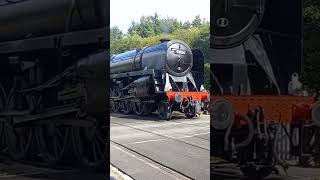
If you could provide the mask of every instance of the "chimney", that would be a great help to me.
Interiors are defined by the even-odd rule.
[[[160,39],[160,42],[163,43],[168,41],[172,41],[171,40],[167,38],[164,38]]]

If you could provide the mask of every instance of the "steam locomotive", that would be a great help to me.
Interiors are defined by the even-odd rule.
[[[274,166],[278,164],[287,170],[288,166],[284,160],[280,158],[277,152],[279,145],[284,146],[279,136],[279,132],[284,131],[289,142],[290,155],[299,157],[301,162],[306,158],[320,158],[319,125],[319,104],[315,97],[308,95],[302,88],[302,84],[299,80],[299,73],[301,69],[301,48],[302,28],[301,1],[277,1],[251,0],[227,1],[217,0],[212,2],[211,13],[212,21],[211,37],[212,57],[211,62],[212,82],[210,111],[211,119],[211,156],[218,157],[239,164],[241,171],[247,176],[253,179],[260,179],[278,171]],[[286,8],[289,3],[291,8]]]
[[[15,160],[25,159],[35,161],[40,161],[52,166],[62,163],[76,162],[80,161],[82,165],[95,168],[101,165],[107,158],[108,142],[107,144],[108,128],[106,121],[108,98],[107,82],[109,58],[107,50],[108,46],[108,0],[21,0],[17,1],[1,0],[0,5],[0,133],[0,149],[1,153],[10,155]]]
[[[112,56],[110,63],[110,71],[111,87],[110,91],[111,109],[115,112],[122,112],[126,114],[133,112],[138,115],[151,113],[157,110],[160,119],[170,120],[173,111],[179,111],[184,113],[187,118],[193,118],[202,107],[203,103],[208,101],[208,93],[200,90],[202,90],[201,77],[203,83],[203,69],[199,74],[199,67],[203,66],[203,56],[201,57],[200,51],[194,50],[192,51],[188,45],[184,42],[179,40],[172,40],[162,39],[160,44],[141,49],[137,49]],[[195,71],[198,72],[197,76],[201,78],[196,82],[194,76]],[[198,64],[193,67],[193,64]]]

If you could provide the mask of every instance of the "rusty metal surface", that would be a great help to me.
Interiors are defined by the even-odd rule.
[[[261,107],[263,108],[265,117],[267,121],[284,122],[288,123],[292,121],[293,111],[295,106],[304,105],[311,105],[315,103],[314,97],[291,96],[271,96],[265,95],[267,96],[211,96],[210,103],[217,99],[226,99],[232,103],[235,111],[240,113],[245,114],[252,108]]]

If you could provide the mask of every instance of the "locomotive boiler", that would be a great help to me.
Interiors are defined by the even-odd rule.
[[[284,169],[288,168],[285,160],[279,157],[278,148],[285,147],[291,151],[287,155],[298,157],[301,163],[305,158],[314,158],[319,157],[320,148],[319,135],[319,115],[320,109],[315,97],[309,96],[302,88],[302,84],[299,80],[302,62],[301,57],[301,41],[302,35],[301,28],[302,24],[301,1],[261,1],[256,0],[248,1],[244,0],[232,1],[217,0],[212,3],[211,12],[212,22],[211,37],[212,57],[211,61],[212,81],[210,113],[211,117],[211,156],[217,157],[239,164],[241,171],[252,179],[264,178],[274,172],[278,172],[276,165],[281,165]],[[286,144],[279,136],[279,132],[285,134],[290,143]],[[291,4],[291,8],[286,8],[286,4]]]
[[[111,92],[111,99],[112,109],[115,113],[121,111],[127,114],[132,111],[136,114],[140,115],[150,113],[157,110],[161,119],[170,119],[172,115],[172,111],[179,111],[185,113],[186,117],[190,118],[194,117],[201,107],[201,103],[207,100],[208,96],[207,92],[200,92],[191,72],[193,65],[196,61],[194,60],[192,51],[188,45],[182,41],[178,40],[161,40],[161,43],[150,47],[146,47],[142,49],[137,49],[120,54],[112,56],[110,64],[110,70],[112,86]]]
[[[1,41],[9,41],[28,38],[74,31],[84,30],[97,28],[101,28],[107,25],[106,23],[107,13],[107,1],[95,1],[91,2],[86,0],[66,0],[52,1],[30,0],[11,1],[3,0],[0,3],[0,37]]]
[[[120,54],[115,56],[111,59],[110,72],[112,74],[125,72],[136,71],[147,69],[154,69],[162,73],[167,72],[171,75],[180,77],[185,76],[191,71],[193,63],[193,59],[192,52],[189,46],[183,42],[177,40],[173,40],[150,47],[147,47],[142,50],[135,50]]]
[[[69,163],[73,161],[88,167],[98,167],[106,161],[108,147],[106,142],[108,129],[106,121],[108,100],[107,76],[108,76],[109,55],[107,51],[108,45],[108,13],[109,9],[107,0],[22,0],[18,1],[0,0],[0,123],[0,151],[16,160],[22,160],[41,161],[51,166],[55,166],[61,163]]]

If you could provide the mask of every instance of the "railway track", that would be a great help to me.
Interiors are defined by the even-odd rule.
[[[176,170],[167,166],[164,164],[153,159],[138,152],[131,148],[129,148],[125,146],[115,142],[111,140],[111,145],[115,146],[116,147],[120,150],[124,151],[129,154],[136,159],[141,162],[148,166],[153,167],[151,168],[156,169],[162,173],[166,174],[167,175],[173,179],[189,180],[194,178],[190,177],[182,172]],[[122,169],[111,163],[111,165],[117,168],[121,171],[124,172]],[[135,179],[129,175],[128,176],[133,179]]]
[[[111,117],[110,147],[111,145],[111,164],[133,179],[143,180],[144,179],[199,179],[201,180],[210,179],[210,175],[209,148],[210,144],[209,134],[210,130],[208,117],[190,120],[175,119],[171,121],[158,121],[150,117],[141,117],[129,115],[123,115],[113,114]],[[124,156],[129,165],[124,165],[125,161],[120,161]],[[139,169],[133,166],[139,166]]]
[[[114,122],[111,124],[115,124],[124,126],[141,131],[145,132],[158,136],[165,138],[172,139],[172,140],[179,141],[186,144],[197,147],[198,148],[199,148],[210,151],[210,148],[203,147],[187,142],[183,140],[180,139],[191,137],[202,139],[203,139],[205,138],[201,138],[197,137],[197,135],[208,134],[206,133],[202,133],[194,135],[187,135],[179,137],[175,137],[171,136],[158,133],[153,132],[148,130],[143,130],[145,129],[134,127],[136,126],[127,125],[120,123],[114,123]]]

